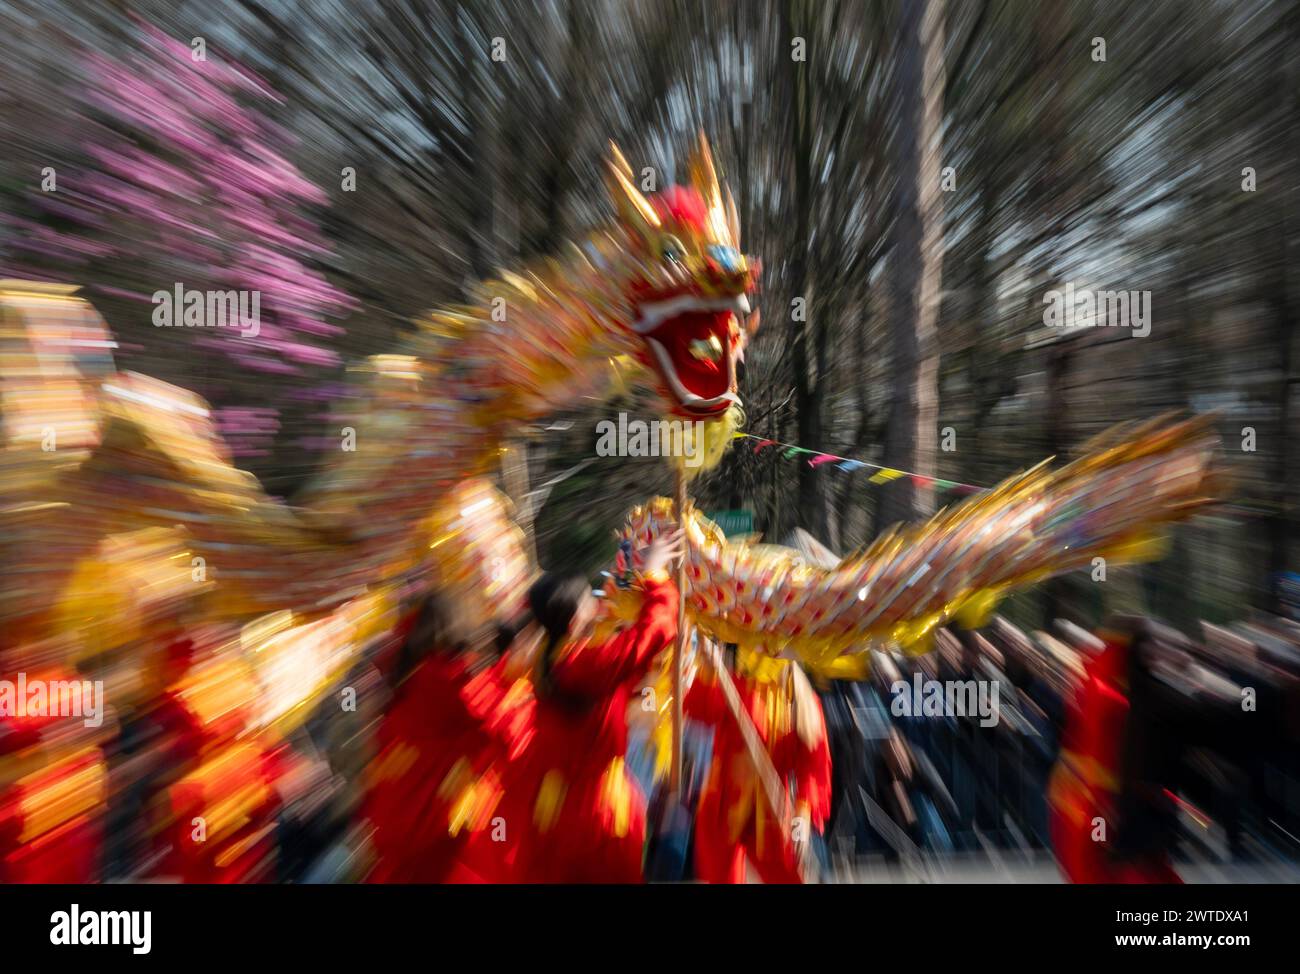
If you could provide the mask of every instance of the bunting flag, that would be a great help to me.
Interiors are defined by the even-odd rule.
[[[914,485],[921,487],[932,487],[937,490],[961,493],[975,493],[988,489],[980,486],[923,475],[868,462],[765,438],[742,432],[736,432],[732,435],[737,439],[745,438],[756,441],[752,451],[757,454],[768,447],[777,447],[783,450],[782,455],[785,460],[802,455],[809,455],[808,463],[810,467],[816,468],[825,464],[833,464],[841,471],[849,472],[868,467],[876,472],[868,480],[874,484],[884,484],[906,476]]]

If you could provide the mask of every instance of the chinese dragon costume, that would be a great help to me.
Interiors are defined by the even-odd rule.
[[[175,822],[203,819],[208,833],[204,857],[171,870],[193,878],[259,879],[241,865],[266,837],[258,825],[277,799],[272,783],[286,774],[281,742],[369,643],[396,627],[404,593],[430,579],[463,598],[484,625],[520,607],[530,568],[509,504],[488,482],[505,447],[517,431],[582,398],[602,400],[630,380],[653,388],[666,412],[707,423],[705,470],[717,463],[742,421],[736,368],[756,324],[757,262],[741,253],[738,213],[701,137],[684,185],[644,196],[623,156],[613,148],[607,174],[617,216],[604,229],[541,264],[481,283],[467,303],[426,314],[395,351],[359,363],[338,415],[342,447],[310,486],[288,504],[234,466],[204,401],[181,388],[113,367],[112,336],[75,289],[17,281],[0,282],[0,658],[7,671],[94,673],[115,660],[141,658],[124,687],[167,672],[168,727],[192,759],[184,777],[161,786]],[[854,673],[872,645],[923,651],[936,628],[961,615],[984,615],[1002,594],[1105,557],[1114,561],[1143,557],[1154,529],[1183,517],[1211,498],[1215,440],[1206,422],[1194,420],[1119,430],[1064,469],[1034,468],[917,526],[893,529],[833,567],[812,565],[787,548],[731,542],[697,510],[687,508],[686,610],[690,623],[719,641],[737,643],[759,687],[793,656],[832,675]],[[41,843],[76,854],[101,838],[96,813],[110,770],[97,755],[103,732],[50,735],[0,715],[0,823],[0,873],[34,877],[30,850]],[[632,512],[623,537],[646,543],[674,519],[671,503],[661,497]],[[176,648],[171,632],[182,621],[202,645]]]

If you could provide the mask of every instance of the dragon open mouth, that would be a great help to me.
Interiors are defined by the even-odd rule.
[[[736,364],[739,328],[733,325],[733,317],[739,320],[751,310],[748,298],[742,294],[713,298],[684,295],[641,305],[639,317],[631,327],[646,340],[653,365],[681,409],[695,415],[708,417],[719,415],[740,401],[736,393]]]

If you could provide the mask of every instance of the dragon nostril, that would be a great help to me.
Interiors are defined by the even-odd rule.
[[[692,340],[689,347],[690,353],[693,357],[699,360],[717,361],[722,357],[723,351],[722,343],[717,335],[712,335],[707,339],[696,339]]]

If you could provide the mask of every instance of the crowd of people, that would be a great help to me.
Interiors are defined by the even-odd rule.
[[[1225,628],[1210,625],[1196,642],[1150,620],[1120,617],[1096,634],[1066,622],[1029,635],[999,616],[980,632],[941,632],[936,653],[904,660],[878,653],[870,681],[834,684],[825,698],[835,761],[836,807],[830,833],[847,854],[918,864],[927,857],[1051,852],[1067,879],[1084,882],[1178,881],[1180,862],[1294,863],[1299,850],[1296,696],[1300,691],[1300,628],[1286,619],[1269,618]],[[909,686],[918,672],[925,681],[993,681],[999,688],[999,719],[989,727],[978,713],[899,718],[890,708],[894,688]]]

